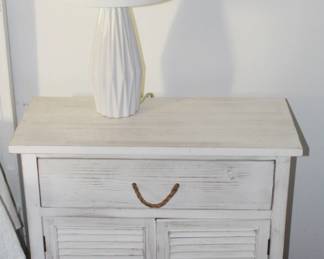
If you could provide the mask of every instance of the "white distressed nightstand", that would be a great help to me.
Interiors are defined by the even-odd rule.
[[[138,115],[125,119],[107,119],[96,113],[93,98],[35,98],[28,109],[10,146],[10,152],[22,154],[24,186],[26,198],[31,252],[33,259],[191,259],[208,258],[281,259],[283,255],[287,200],[291,158],[303,155],[303,150],[286,101],[281,99],[223,98],[189,99],[171,99],[159,98],[145,101]]]

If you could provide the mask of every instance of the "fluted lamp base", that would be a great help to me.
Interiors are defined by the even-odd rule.
[[[94,47],[93,66],[93,78],[92,80],[97,111],[104,116],[112,118],[117,118],[128,117],[135,114],[139,110],[141,94],[142,74],[142,66],[141,57],[135,32],[134,31],[134,26],[127,7],[118,7],[114,8],[100,8],[98,19]]]

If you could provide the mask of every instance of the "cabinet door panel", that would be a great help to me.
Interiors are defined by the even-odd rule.
[[[158,259],[226,259],[267,259],[268,242],[269,236],[270,222],[265,220],[258,220],[254,221],[248,220],[230,220],[196,221],[187,221],[159,220],[157,224],[158,243],[157,248]]]
[[[56,259],[69,259],[80,258],[85,259],[89,258],[94,259],[99,259],[103,258],[108,259],[112,258],[117,259],[148,259],[155,258],[155,224],[153,220],[131,219],[118,219],[62,218],[46,218],[44,221],[45,236],[48,248],[47,258]]]

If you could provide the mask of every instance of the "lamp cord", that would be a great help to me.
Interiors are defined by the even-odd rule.
[[[150,98],[154,98],[155,97],[153,93],[149,93],[145,94],[143,97],[142,95],[141,101],[141,105],[146,99]]]

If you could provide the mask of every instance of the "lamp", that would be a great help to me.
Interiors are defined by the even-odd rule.
[[[132,7],[157,3],[164,0],[72,0],[89,6],[100,8],[97,24],[92,65],[92,81],[97,111],[101,114],[107,117],[116,118],[128,117],[135,114],[138,110],[140,105],[142,79],[143,75],[141,57],[132,19],[130,15],[128,7]]]

